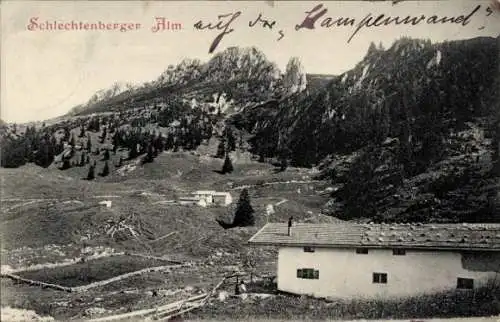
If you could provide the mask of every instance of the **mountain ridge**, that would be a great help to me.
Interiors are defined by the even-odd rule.
[[[297,59],[292,58],[284,74],[256,48],[228,48],[207,63],[186,59],[176,66],[170,66],[155,80],[143,86],[120,92],[119,86],[103,101],[88,105],[86,109],[73,111],[65,121],[42,128],[40,133],[30,127],[28,144],[20,139],[7,140],[7,153],[3,153],[2,167],[10,157],[13,165],[36,160],[41,165],[50,165],[53,152],[70,156],[63,167],[71,167],[77,158],[85,159],[85,153],[99,155],[109,148],[127,151],[125,157],[131,159],[140,157],[150,161],[162,150],[196,149],[205,141],[215,138],[219,157],[236,150],[249,151],[261,161],[277,162],[282,172],[289,164],[299,167],[317,167],[320,171],[318,178],[328,181],[335,187],[324,212],[346,219],[361,218],[395,221],[429,220],[466,221],[476,217],[496,221],[500,219],[494,216],[498,201],[498,144],[500,117],[498,112],[499,58],[500,38],[484,37],[439,43],[402,37],[386,49],[372,44],[363,59],[350,70],[339,75],[306,74]],[[87,146],[90,140],[99,149],[90,148],[84,152],[73,152],[75,145]],[[474,190],[481,191],[457,207],[452,204]],[[100,136],[89,135],[86,131],[93,133],[103,131]]]

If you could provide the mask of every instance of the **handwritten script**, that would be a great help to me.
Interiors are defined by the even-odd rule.
[[[452,24],[458,27],[464,27],[468,25],[474,17],[483,17],[480,12],[485,12],[484,16],[488,17],[494,12],[492,6],[478,5],[474,5],[464,13],[454,16],[426,15],[422,14],[398,16],[392,16],[384,14],[377,14],[369,13],[362,17],[336,17],[329,14],[329,9],[323,4],[317,4],[307,11],[303,13],[306,15],[291,29],[295,32],[319,29],[351,28],[350,33],[346,43],[350,43],[363,29],[379,28],[402,25],[411,26],[424,25],[437,25]],[[242,11],[230,12],[232,13],[221,14],[217,16],[215,21],[207,22],[203,20],[198,20],[194,25],[195,29],[201,31],[215,31],[219,32],[211,44],[209,49],[209,53],[213,53],[216,49],[223,38],[229,35],[235,31],[236,25],[243,15]],[[249,19],[247,24],[249,28],[262,28],[277,34],[276,40],[279,41],[285,37],[285,29],[280,27],[277,20],[261,13],[256,17]],[[480,29],[484,29],[483,25]]]

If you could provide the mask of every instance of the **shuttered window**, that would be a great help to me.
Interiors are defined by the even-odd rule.
[[[380,284],[387,284],[387,273],[373,273],[373,283]]]
[[[301,269],[297,269],[297,278],[306,279],[319,279],[319,270],[312,269],[308,268],[305,268]]]

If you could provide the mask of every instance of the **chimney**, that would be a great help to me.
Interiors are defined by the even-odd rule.
[[[293,217],[290,217],[288,221],[288,236],[291,236],[291,233],[293,221]]]

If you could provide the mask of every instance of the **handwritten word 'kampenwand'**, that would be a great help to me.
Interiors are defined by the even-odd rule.
[[[349,26],[355,27],[354,31],[349,38],[347,42],[349,43],[360,30],[364,28],[389,26],[390,25],[409,25],[407,24],[416,25],[423,23],[432,24],[444,24],[448,23],[453,24],[460,24],[465,27],[470,21],[474,14],[478,12],[482,5],[477,5],[470,13],[448,18],[447,16],[440,17],[436,15],[428,16],[423,15],[415,16],[408,16],[404,17],[398,16],[393,17],[382,14],[375,17],[370,13],[357,23],[355,18],[347,17],[342,17],[335,19],[330,17],[324,17],[326,13],[328,12],[328,8],[323,8],[323,4],[319,4],[309,11],[304,12],[308,14],[301,24],[295,26],[295,30],[299,30],[303,28],[310,29],[315,29],[317,23],[320,18],[324,18],[319,22],[321,27],[326,28]]]

